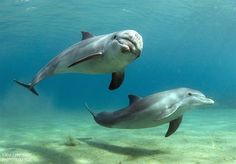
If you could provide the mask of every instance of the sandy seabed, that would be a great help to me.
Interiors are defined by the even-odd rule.
[[[19,164],[113,164],[124,164],[128,163],[143,164],[167,164],[171,163],[188,164],[192,163],[199,164],[217,164],[231,164],[236,163],[236,109],[211,108],[209,109],[199,109],[188,112],[184,115],[183,121],[176,133],[166,139],[164,135],[168,127],[167,124],[160,127],[137,130],[131,130],[111,129],[102,127],[96,124],[91,116],[86,112],[81,113],[73,112],[55,112],[43,114],[0,116],[0,127],[1,131],[0,140],[0,163]]]

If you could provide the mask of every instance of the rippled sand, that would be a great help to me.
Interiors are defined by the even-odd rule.
[[[185,114],[182,124],[175,134],[167,138],[164,135],[167,129],[167,124],[159,127],[139,130],[128,130],[110,129],[102,127],[96,124],[88,113],[51,112],[47,114],[38,114],[35,112],[26,115],[22,114],[8,116],[4,115],[0,116],[0,127],[1,131],[0,142],[0,163],[23,164],[43,164],[47,163],[56,164],[102,164],[107,163],[116,164],[137,163],[135,164],[181,163],[213,163],[236,163],[236,118],[236,109],[228,109],[219,108],[215,109],[196,109]],[[69,146],[71,141],[76,146]]]

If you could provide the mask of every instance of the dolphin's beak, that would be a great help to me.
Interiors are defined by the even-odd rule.
[[[202,97],[199,99],[203,102],[201,103],[208,104],[210,105],[215,103],[214,100],[211,99],[206,97]]]
[[[123,53],[130,52],[134,54],[137,59],[140,55],[141,54],[141,50],[137,48],[137,43],[134,42],[134,41],[127,37],[119,37],[121,38],[116,38],[116,39],[121,46],[122,44],[122,48],[121,50]]]

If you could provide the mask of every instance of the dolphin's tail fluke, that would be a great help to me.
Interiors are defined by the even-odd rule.
[[[92,112],[87,103],[85,103],[85,107],[90,113],[94,118],[96,117],[94,112]]]
[[[31,83],[27,84],[24,83],[16,80],[13,81],[20,85],[26,88],[36,95],[38,96],[39,95],[32,84]]]

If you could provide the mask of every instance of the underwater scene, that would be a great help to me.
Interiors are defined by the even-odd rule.
[[[0,0],[0,7],[0,112],[0,164],[177,164],[236,164],[236,0],[231,0],[122,0],[118,1],[100,0],[73,0],[63,1],[53,0],[49,1],[31,0]]]

